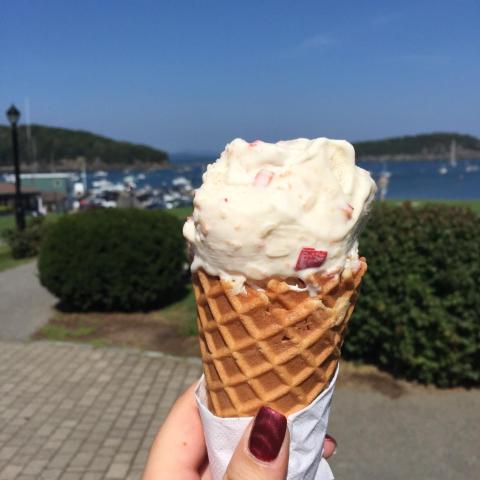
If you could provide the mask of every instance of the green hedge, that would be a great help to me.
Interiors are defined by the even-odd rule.
[[[49,229],[41,247],[39,258],[39,270],[41,283],[60,299],[67,308],[83,311],[89,310],[122,311],[143,310],[167,303],[181,291],[184,283],[185,250],[180,221],[165,212],[128,209],[102,209],[64,216]]]
[[[398,376],[444,387],[451,386],[480,384],[480,218],[468,208],[439,205],[428,205],[416,208],[406,204],[398,207],[378,205],[373,210],[370,221],[360,240],[360,251],[367,259],[369,269],[362,285],[358,304],[351,320],[344,348],[345,358],[374,364]]]

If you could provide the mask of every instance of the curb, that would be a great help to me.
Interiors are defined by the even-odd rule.
[[[108,346],[96,347],[90,344],[65,341],[41,340],[23,340],[18,341],[6,340],[0,340],[1,343],[39,345],[48,345],[56,347],[70,347],[74,346],[77,348],[101,351],[110,351],[133,355],[146,356],[144,357],[153,358],[168,359],[201,366],[202,362],[200,358],[188,356],[186,357],[172,355],[162,352],[138,349],[131,347],[124,347]]]

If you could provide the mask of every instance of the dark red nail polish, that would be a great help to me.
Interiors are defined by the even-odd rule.
[[[287,425],[287,420],[285,416],[278,412],[268,407],[261,407],[257,414],[251,431],[248,445],[250,451],[257,459],[268,462],[272,461],[277,457],[283,442],[285,436]]]
[[[335,439],[327,433],[325,436],[325,440],[329,440],[330,441],[336,446],[337,446],[337,443]]]
[[[322,457],[327,458],[331,456],[336,454],[337,448],[337,443],[335,439],[328,434],[326,434],[324,440],[322,451]]]

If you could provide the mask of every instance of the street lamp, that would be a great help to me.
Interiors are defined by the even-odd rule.
[[[16,225],[19,230],[23,230],[25,227],[25,218],[23,202],[21,191],[21,184],[20,169],[18,147],[18,141],[17,126],[20,116],[19,110],[13,105],[7,110],[6,114],[7,118],[11,125],[12,133],[12,145],[14,162],[15,172],[15,209]]]

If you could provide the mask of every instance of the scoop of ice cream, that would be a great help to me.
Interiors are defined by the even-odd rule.
[[[355,153],[352,145],[345,141],[318,138],[313,140],[299,139],[272,144],[259,141],[250,143],[238,138],[228,144],[218,160],[209,166],[203,176],[203,184],[195,193],[193,214],[184,225],[184,235],[193,247],[192,271],[202,268],[208,273],[231,282],[236,292],[241,292],[245,281],[253,283],[272,277],[298,277],[308,286],[313,274],[319,272],[331,273],[358,264],[358,232],[375,193],[375,183],[367,171],[355,165]]]

